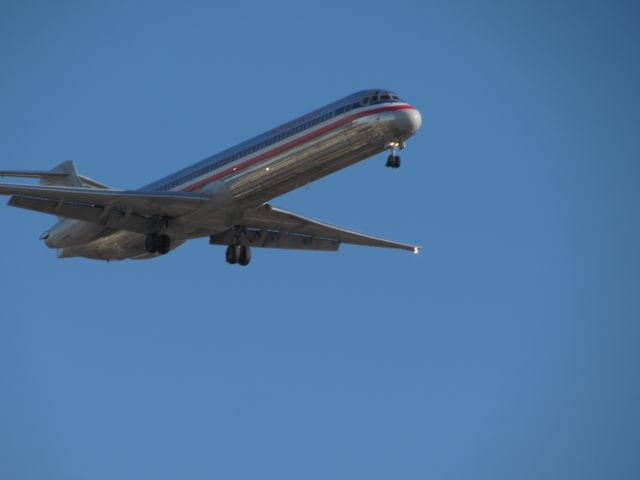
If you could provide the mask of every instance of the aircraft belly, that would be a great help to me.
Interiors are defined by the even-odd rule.
[[[226,181],[239,207],[257,206],[267,201],[367,158],[385,150],[387,142],[392,138],[393,132],[390,123],[377,118],[364,121],[355,121],[345,127],[285,152],[240,174],[229,177]]]

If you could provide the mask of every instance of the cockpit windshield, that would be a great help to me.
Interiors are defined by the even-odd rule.
[[[403,102],[403,100],[397,95],[391,92],[383,93],[377,91],[374,95],[368,96],[362,99],[360,103],[365,106],[384,102]]]

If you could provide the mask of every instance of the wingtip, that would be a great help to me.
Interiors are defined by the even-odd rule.
[[[414,246],[413,249],[413,253],[417,255],[418,254],[421,252],[422,248],[423,247],[418,246]]]

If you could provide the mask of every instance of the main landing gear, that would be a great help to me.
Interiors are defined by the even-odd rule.
[[[236,244],[234,245],[229,245],[226,251],[226,259],[227,263],[232,264],[238,264],[242,266],[246,266],[250,263],[251,259],[251,250],[249,246]]]
[[[391,154],[387,157],[386,167],[393,168],[399,168],[401,164],[400,156],[396,155],[396,151],[398,148],[402,150],[405,146],[404,142],[389,142],[388,146],[391,150]]]
[[[150,234],[146,237],[145,244],[145,248],[148,253],[157,253],[161,255],[165,255],[170,251],[171,245],[171,240],[169,236],[165,234]]]

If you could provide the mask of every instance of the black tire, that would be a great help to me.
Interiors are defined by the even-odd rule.
[[[386,166],[387,167],[394,167],[394,160],[395,156],[393,155],[389,155],[387,159]]]
[[[238,251],[239,247],[235,245],[229,245],[226,251],[226,259],[227,263],[232,264],[236,264],[238,261],[239,253]]]
[[[400,168],[401,162],[400,158],[399,156],[395,156],[395,160],[394,163],[393,168]]]
[[[157,251],[160,255],[164,255],[168,253],[170,251],[171,245],[171,240],[169,236],[164,234],[162,235],[157,236]]]
[[[157,236],[153,234],[148,234],[145,240],[145,250],[149,253],[156,253],[158,249],[158,245]]]
[[[238,263],[242,266],[246,266],[250,263],[251,259],[251,248],[247,246],[241,246],[240,249],[240,253],[238,259]]]

